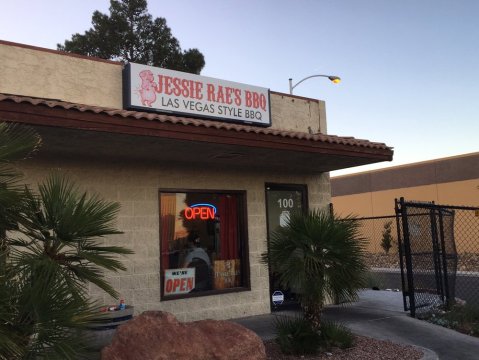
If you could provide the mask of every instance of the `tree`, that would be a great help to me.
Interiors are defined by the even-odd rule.
[[[310,321],[313,327],[319,331],[321,326],[321,314],[327,299],[340,299],[344,301],[353,301],[357,296],[357,291],[364,286],[367,267],[364,261],[364,240],[359,236],[358,223],[349,217],[340,220],[325,212],[314,210],[305,215],[299,214],[292,215],[286,227],[282,227],[273,233],[267,253],[262,254],[262,262],[270,264],[271,270],[279,276],[279,280],[283,287],[295,289],[298,295],[306,319]]]
[[[384,228],[382,233],[381,246],[385,252],[387,254],[388,254],[393,245],[392,227],[391,229],[392,223],[393,222],[389,221],[384,224]]]
[[[96,196],[88,196],[66,179],[58,175],[52,175],[40,186],[38,194],[27,187],[21,188],[13,180],[19,180],[19,175],[11,171],[11,162],[31,154],[38,146],[40,139],[30,128],[0,124],[0,177],[0,223],[2,227],[0,249],[0,359],[27,359],[34,358],[75,359],[86,343],[75,329],[82,329],[94,319],[96,304],[87,298],[87,285],[92,282],[114,297],[118,294],[105,280],[103,270],[119,271],[125,269],[116,255],[131,254],[130,250],[121,247],[104,245],[102,238],[109,235],[121,233],[114,227],[114,221],[120,205],[102,200]]]
[[[198,74],[200,73],[205,64],[203,53],[195,48],[182,51],[178,41],[172,34],[164,18],[153,18],[147,11],[147,0],[110,0],[110,16],[95,10],[92,17],[92,28],[83,34],[75,33],[70,40],[66,40],[64,44],[57,44],[58,50],[113,60],[119,60],[125,62],[132,62]]]

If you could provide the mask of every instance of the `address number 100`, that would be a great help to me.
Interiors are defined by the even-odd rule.
[[[278,199],[278,204],[280,208],[292,208],[294,207],[294,203],[293,199]]]

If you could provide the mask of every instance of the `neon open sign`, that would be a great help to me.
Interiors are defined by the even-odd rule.
[[[195,220],[199,219],[204,220],[214,220],[216,212],[216,208],[213,204],[202,203],[200,204],[195,204],[188,207],[184,210],[184,215],[187,220]]]

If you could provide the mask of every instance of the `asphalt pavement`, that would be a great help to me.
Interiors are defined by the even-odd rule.
[[[388,340],[398,343],[412,345],[422,348],[425,354],[423,359],[458,360],[479,360],[479,339],[436,325],[410,317],[408,313],[403,311],[402,292],[365,290],[361,292],[359,301],[351,304],[343,305],[332,305],[325,308],[324,318],[329,320],[340,321],[357,334],[383,340]],[[285,311],[276,313],[237,319],[233,320],[254,331],[265,340],[274,338],[274,318],[279,315],[294,316],[294,311]]]

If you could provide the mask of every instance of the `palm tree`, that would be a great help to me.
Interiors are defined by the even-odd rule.
[[[0,324],[0,359],[23,359],[36,358],[71,359],[76,358],[84,343],[80,332],[74,331],[92,322],[96,304],[87,297],[88,284],[93,283],[116,298],[117,293],[105,279],[104,270],[115,271],[126,270],[117,256],[133,253],[125,247],[104,245],[104,237],[121,233],[115,227],[115,220],[120,204],[105,201],[96,196],[89,196],[64,177],[54,174],[38,187],[38,194],[26,187],[20,189],[17,183],[19,175],[11,170],[10,162],[19,159],[20,150],[14,151],[23,143],[23,157],[32,153],[38,145],[40,138],[31,129],[0,124],[0,161],[4,166],[0,168],[0,211],[0,225],[3,229],[0,246]],[[23,137],[24,141],[13,141]]]
[[[114,297],[118,297],[117,293],[105,279],[104,270],[115,271],[125,270],[117,255],[133,254],[131,250],[117,246],[103,245],[103,237],[122,233],[113,225],[119,208],[119,204],[107,202],[95,196],[89,197],[64,177],[54,174],[38,187],[38,196],[28,189],[25,190],[25,205],[22,210],[25,221],[19,224],[19,238],[10,240],[10,264],[24,290],[19,298],[19,311],[17,321],[23,325],[22,335],[28,344],[28,351],[32,354],[44,354],[49,353],[60,358],[73,358],[81,347],[81,339],[76,332],[67,329],[84,328],[93,318],[95,304],[87,298],[87,288],[89,283],[93,283]]]
[[[22,176],[14,167],[14,162],[28,158],[37,151],[41,143],[41,138],[30,128],[4,123],[0,123],[0,255],[0,267],[4,265],[7,248],[6,239],[6,231],[17,228],[17,223],[22,220],[20,209],[23,203],[22,186],[18,183]]]
[[[325,304],[328,299],[340,299],[344,301],[353,301],[357,296],[357,291],[364,286],[365,281],[366,267],[364,260],[364,241],[359,235],[357,223],[350,217],[341,220],[325,212],[314,210],[305,215],[299,214],[292,215],[286,227],[282,227],[272,234],[267,253],[262,254],[262,262],[270,265],[272,272],[278,275],[280,283],[286,288],[294,289],[298,295],[306,319],[310,321],[313,327],[319,331],[321,323],[321,315]]]
[[[41,139],[32,129],[4,123],[0,123],[0,359],[17,359],[23,354],[20,344],[21,337],[14,330],[16,325],[12,320],[18,309],[18,300],[20,296],[21,289],[14,273],[8,265],[7,260],[10,248],[7,239],[7,231],[17,229],[18,223],[22,221],[21,210],[23,204],[22,187],[19,183],[21,176],[12,163],[29,157],[36,152],[41,143]]]

